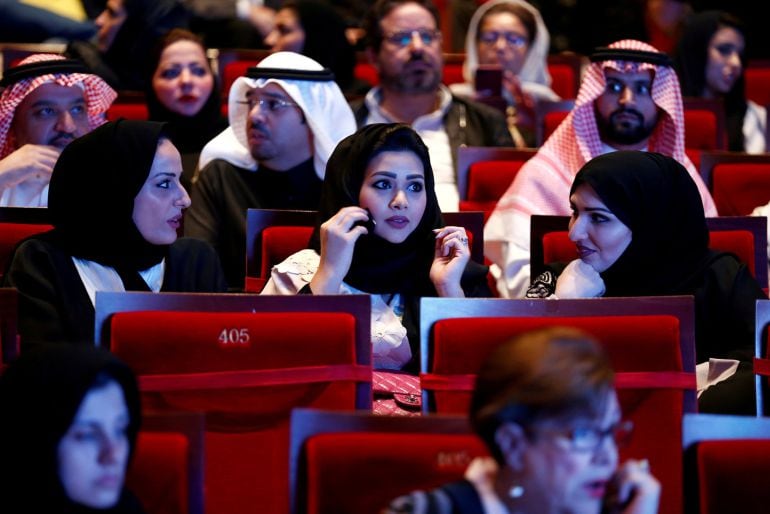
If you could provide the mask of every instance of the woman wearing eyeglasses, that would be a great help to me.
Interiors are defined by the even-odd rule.
[[[429,491],[417,491],[393,501],[385,513],[440,514],[546,513],[593,514],[608,512],[628,514],[651,514],[658,511],[660,484],[649,472],[646,461],[628,461],[619,466],[618,443],[631,434],[631,422],[623,421],[613,383],[614,376],[607,357],[599,345],[584,333],[571,328],[553,327],[527,333],[496,347],[484,361],[477,377],[470,408],[470,420],[475,432],[482,438],[492,457],[474,459],[466,471],[464,479]]]
[[[518,147],[533,143],[532,135],[534,123],[534,107],[537,101],[555,101],[561,99],[550,87],[551,80],[547,67],[550,36],[538,10],[524,0],[492,0],[480,6],[473,15],[466,36],[466,57],[463,70],[466,83],[449,86],[455,94],[480,97],[502,94],[509,106],[509,126],[512,121],[518,129],[518,134],[511,132]],[[486,90],[491,85],[483,81],[482,73],[476,74],[480,68],[493,67],[502,68],[502,82],[496,91]]]

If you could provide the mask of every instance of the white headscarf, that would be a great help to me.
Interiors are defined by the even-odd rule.
[[[467,83],[473,84],[476,70],[478,66],[477,35],[479,28],[480,21],[489,10],[496,5],[507,4],[519,6],[530,12],[534,17],[536,25],[536,35],[529,47],[527,55],[518,76],[522,84],[533,83],[548,87],[551,83],[551,78],[547,68],[547,59],[550,42],[550,36],[538,10],[524,0],[490,0],[477,8],[472,17],[467,31],[465,48],[466,56],[463,68],[463,74]]]
[[[333,81],[296,80],[279,78],[257,78],[239,77],[233,84],[229,92],[228,107],[228,115],[230,126],[206,145],[202,151],[199,164],[201,169],[213,159],[222,159],[234,165],[245,169],[256,170],[259,165],[250,153],[247,137],[247,121],[249,109],[243,102],[249,90],[272,83],[281,87],[302,110],[313,136],[314,150],[314,168],[319,178],[323,179],[327,160],[339,141],[356,131],[356,122],[352,111],[338,85]],[[293,52],[277,52],[263,59],[256,67],[261,68],[272,68],[311,71],[320,71],[324,68],[313,59]]]

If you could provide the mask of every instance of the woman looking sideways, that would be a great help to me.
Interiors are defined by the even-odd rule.
[[[709,234],[697,186],[681,164],[673,158],[651,152],[618,151],[596,157],[583,166],[573,181],[569,201],[573,212],[569,224],[569,237],[575,243],[579,258],[566,265],[554,263],[534,281],[526,296],[530,298],[554,297],[561,298],[694,295],[696,356],[701,378],[698,383],[700,411],[742,414],[755,414],[754,380],[751,364],[754,352],[755,300],[767,298],[747,267],[732,254],[709,250]]]
[[[48,342],[92,342],[94,338],[94,307],[96,291],[128,291],[224,292],[226,285],[216,253],[209,245],[199,240],[177,237],[184,211],[190,204],[189,196],[180,183],[182,170],[180,154],[163,132],[163,123],[120,120],[103,125],[69,144],[58,159],[51,178],[48,207],[54,227],[52,231],[29,238],[18,246],[3,277],[4,286],[17,288],[19,292],[19,329],[23,345]]]

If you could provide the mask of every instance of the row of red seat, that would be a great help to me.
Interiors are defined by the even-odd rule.
[[[289,496],[288,412],[298,406],[342,410],[371,409],[369,302],[366,296],[328,297],[265,297],[244,295],[97,293],[96,338],[126,360],[137,371],[148,412],[181,410],[206,412],[205,455],[206,510],[213,512],[286,512]],[[624,413],[635,422],[637,438],[623,453],[624,457],[649,457],[656,475],[664,484],[661,512],[682,512],[684,484],[680,459],[682,435],[682,415],[695,410],[692,298],[575,299],[557,302],[487,299],[424,299],[421,312],[423,411],[464,415],[474,372],[491,346],[518,333],[548,324],[568,324],[587,330],[605,345],[618,375],[617,381]],[[355,485],[354,493],[317,500],[316,496],[328,493],[327,486],[307,490],[310,512],[333,512],[325,507],[314,511],[311,504],[319,506],[385,499],[370,495],[366,482]],[[758,317],[758,335],[770,319]],[[320,474],[316,478],[327,485],[330,475]],[[454,457],[447,457],[447,462],[460,462]]]

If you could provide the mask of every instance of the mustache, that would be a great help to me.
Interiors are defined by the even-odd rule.
[[[68,143],[74,140],[75,138],[74,134],[63,132],[58,132],[55,136],[50,139],[48,144],[55,146],[62,143]]]
[[[632,115],[637,118],[640,123],[644,123],[644,116],[638,111],[634,109],[621,108],[615,111],[611,114],[610,119],[614,121],[616,117],[622,114],[627,114]]]

